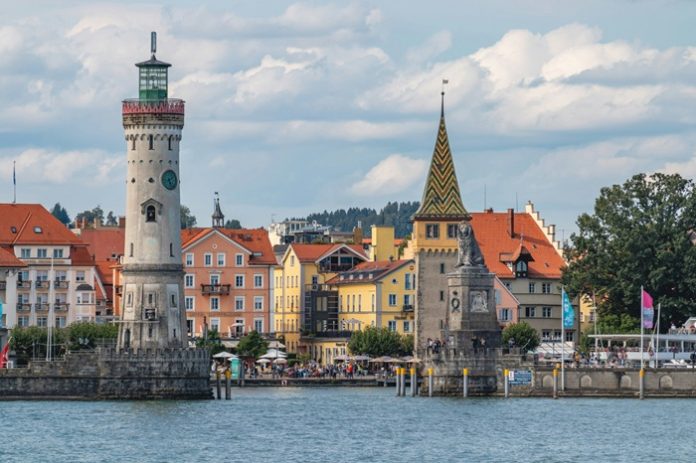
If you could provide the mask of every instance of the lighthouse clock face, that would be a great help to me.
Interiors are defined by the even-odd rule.
[[[171,170],[166,170],[162,175],[162,183],[165,188],[172,190],[176,188],[177,184],[177,177],[175,172]]]

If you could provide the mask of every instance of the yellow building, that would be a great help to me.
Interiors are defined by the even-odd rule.
[[[330,332],[338,332],[338,291],[330,291],[325,283],[339,272],[353,268],[356,264],[366,261],[367,257],[360,246],[343,244],[293,244],[287,249],[274,273],[275,284],[273,325],[277,336],[282,336],[288,351],[296,353],[310,353],[311,338],[304,341],[302,333],[311,333],[315,331]],[[311,315],[317,311],[319,305],[319,317]]]
[[[395,240],[394,226],[382,226],[372,225],[371,230],[371,237],[369,243],[369,256],[371,261],[386,261],[399,259],[400,255],[399,245],[402,240]]]
[[[594,333],[596,317],[596,308],[591,295],[583,295],[579,297],[580,323],[580,331],[583,333],[587,333],[591,334]]]
[[[413,260],[387,260],[357,264],[353,269],[342,272],[327,281],[327,285],[338,294],[338,331],[334,332],[317,330],[308,337],[312,342],[307,344],[309,352],[316,361],[323,364],[332,363],[337,356],[348,354],[347,345],[352,332],[370,327],[386,328],[401,334],[412,334],[414,330],[415,274],[415,266]]]

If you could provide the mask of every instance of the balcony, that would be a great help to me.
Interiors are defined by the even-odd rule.
[[[203,295],[229,295],[231,288],[231,284],[201,284],[201,290]]]
[[[320,273],[336,273],[349,270],[353,268],[355,264],[348,264],[345,263],[341,264],[328,264],[320,265],[319,270]]]
[[[48,311],[49,309],[49,304],[46,302],[37,302],[34,306],[36,311]]]
[[[17,311],[20,312],[26,312],[31,311],[31,304],[29,303],[18,303],[17,306]]]
[[[31,289],[32,283],[32,281],[30,280],[18,280],[17,283],[17,288],[20,289]]]
[[[305,287],[305,291],[310,292],[310,291],[331,292],[337,292],[336,288],[334,288],[330,285],[326,284],[315,283],[317,284],[306,284]]]
[[[402,308],[403,312],[413,312],[414,310],[414,305],[410,304],[404,304]]]
[[[122,108],[122,115],[160,114],[184,115],[185,107],[184,101],[180,99],[144,100],[135,99],[128,99],[123,101]]]
[[[69,288],[69,281],[65,280],[55,280],[54,283],[54,288],[59,289],[65,289]]]
[[[37,289],[41,288],[44,289],[48,289],[50,286],[50,282],[47,280],[37,280],[35,285]]]
[[[335,330],[337,331],[324,331],[311,333],[307,332],[303,332],[302,336],[303,338],[307,337],[316,338],[351,338],[352,331],[343,330],[341,331]]]
[[[57,311],[66,311],[69,309],[69,305],[71,304],[64,302],[56,302],[54,305],[54,310]]]

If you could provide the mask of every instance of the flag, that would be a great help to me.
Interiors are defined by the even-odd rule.
[[[563,328],[567,329],[570,328],[574,328],[574,310],[569,298],[568,294],[562,289],[562,299],[563,321]]]
[[[652,329],[653,327],[654,310],[653,305],[653,299],[650,294],[643,290],[642,289],[641,300],[641,315],[643,327],[647,329]]]
[[[9,354],[9,350],[11,339],[12,338],[10,338],[7,343],[0,352],[0,369],[2,369],[6,367],[8,359]]]
[[[16,165],[14,161],[13,164],[13,185],[16,186]]]

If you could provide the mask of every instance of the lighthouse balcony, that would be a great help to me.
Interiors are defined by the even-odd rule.
[[[152,100],[136,99],[128,99],[123,101],[122,111],[124,115],[159,114],[184,115],[185,104],[184,100],[166,98],[168,99],[156,99]]]

